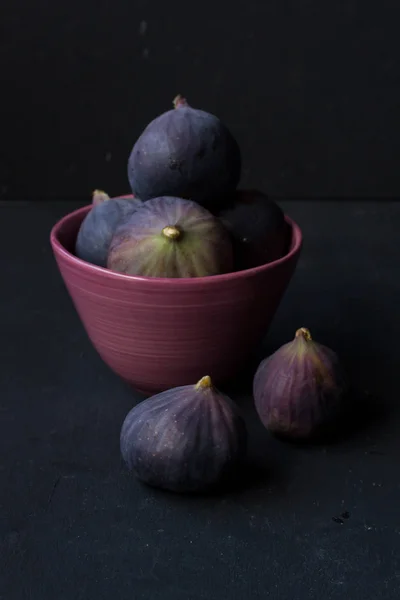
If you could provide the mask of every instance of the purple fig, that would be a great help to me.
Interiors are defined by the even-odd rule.
[[[172,197],[162,197],[149,200],[123,224],[117,229],[111,243],[107,264],[110,269],[130,275],[173,278],[210,276],[227,272],[233,268],[233,252],[230,238],[218,219],[198,204],[190,201]]]
[[[219,484],[235,472],[242,462],[246,454],[247,436],[246,426],[235,404],[213,386],[210,377],[205,376],[195,385],[188,385],[170,389],[145,400],[133,408],[128,414],[122,426],[120,438],[121,454],[129,469],[143,482],[149,485],[177,492],[194,492],[205,491]]]
[[[98,266],[105,267],[107,263],[107,258],[110,245],[112,238],[117,227],[136,211],[143,204],[139,199],[125,198],[113,198],[113,199],[94,204],[82,222],[76,239],[75,252],[78,257],[88,262]]]
[[[240,190],[234,194],[231,203],[223,207],[217,214],[225,227],[230,233],[234,243],[236,268],[239,270],[262,265],[280,258],[287,252],[289,243],[289,230],[282,210],[275,202],[259,191],[247,190]]]
[[[309,329],[301,328],[296,331],[294,340],[284,345],[260,364],[254,378],[253,391],[256,410],[264,426],[273,433],[299,439],[312,437],[334,422],[342,409],[342,401],[346,388],[345,378],[337,356],[332,350],[312,340]]]
[[[193,109],[180,94],[174,101],[174,109],[166,112],[154,119],[145,129],[133,147],[128,162],[128,177],[133,193],[144,200],[162,196],[175,196],[193,200],[204,206],[210,206],[221,198],[235,190],[240,178],[241,168],[241,157],[239,147],[232,135],[216,116],[201,110]]]
[[[102,203],[106,201],[110,200],[110,196],[105,192],[101,190],[95,190],[93,191],[92,196],[92,204],[95,205]]]

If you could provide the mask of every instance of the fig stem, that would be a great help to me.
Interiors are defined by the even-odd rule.
[[[186,107],[189,106],[187,100],[180,94],[179,94],[174,98],[173,103],[173,105],[175,109],[182,107]]]
[[[306,342],[312,341],[312,337],[310,332],[307,328],[303,327],[301,327],[296,331],[295,338],[302,337]]]
[[[167,225],[169,226],[164,227],[162,231],[163,235],[168,238],[172,240],[174,240],[178,239],[181,235],[181,231],[177,226]]]
[[[97,197],[95,196],[100,196],[104,197],[105,200],[109,200],[110,198],[110,196],[104,191],[99,189],[95,189],[92,193],[92,198]]]
[[[210,376],[206,375],[207,376],[202,377],[196,385],[195,388],[197,390],[203,390],[208,389],[212,387],[212,382]]]

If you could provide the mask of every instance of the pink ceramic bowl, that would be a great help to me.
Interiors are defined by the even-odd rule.
[[[97,351],[108,366],[121,377],[143,392],[152,393],[176,386],[194,383],[207,373],[217,383],[228,380],[244,363],[254,348],[263,338],[295,269],[302,245],[301,231],[293,221],[287,218],[292,234],[291,247],[287,255],[275,262],[248,270],[210,277],[186,279],[164,279],[128,276],[95,266],[79,259],[73,254],[76,236],[81,222],[91,207],[87,206],[69,214],[60,220],[51,231],[51,244],[60,272],[88,335]]]

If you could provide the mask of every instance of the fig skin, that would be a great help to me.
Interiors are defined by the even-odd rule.
[[[225,481],[237,471],[246,455],[247,447],[247,429],[238,409],[231,399],[220,392],[213,386],[210,377],[205,376],[195,385],[187,385],[168,390],[145,400],[133,408],[126,417],[122,426],[120,438],[121,454],[127,466],[139,480],[151,486],[175,492],[204,492],[212,489]]]
[[[233,269],[233,250],[231,240],[219,220],[204,208],[194,202],[174,197],[162,197],[149,200],[122,225],[116,231],[111,243],[107,263],[108,268],[128,275],[171,278],[211,276],[227,272]]]
[[[127,220],[143,203],[137,198],[115,198],[94,204],[91,209],[82,222],[77,237],[75,247],[75,254],[81,259],[98,266],[106,267],[109,248],[115,231],[119,225]]]
[[[274,434],[299,440],[316,437],[335,422],[343,407],[343,399],[347,388],[344,374],[336,353],[327,347],[312,340],[309,329],[301,328],[296,331],[294,340],[284,345],[273,354],[261,362],[254,377],[253,392],[256,409],[260,419],[266,428]]]
[[[192,108],[182,96],[178,95],[174,101],[174,108],[162,114],[149,123],[133,146],[128,162],[128,177],[132,192],[144,201],[161,196],[174,196],[192,200],[204,206],[209,207],[235,190],[241,176],[241,154],[238,144],[229,131],[216,116],[204,111]]]
[[[231,234],[233,241],[235,253],[235,264],[237,271],[258,266],[274,261],[284,256],[288,249],[290,232],[282,210],[273,200],[263,193],[257,190],[238,190],[231,198],[230,202],[224,205],[217,214],[224,226]]]

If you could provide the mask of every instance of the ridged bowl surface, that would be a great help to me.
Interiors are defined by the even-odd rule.
[[[272,263],[251,269],[218,276],[187,279],[171,279],[136,277],[124,275],[86,263],[74,255],[75,241],[80,224],[92,206],[87,206],[64,216],[52,229],[50,239],[59,270],[89,338],[104,361],[115,373],[141,391],[152,393],[176,386],[194,383],[205,375],[210,375],[217,384],[229,380],[244,363],[254,348],[263,338],[294,272],[302,246],[302,235],[299,227],[291,219],[285,217],[291,230],[291,243],[289,252],[282,258]]]

